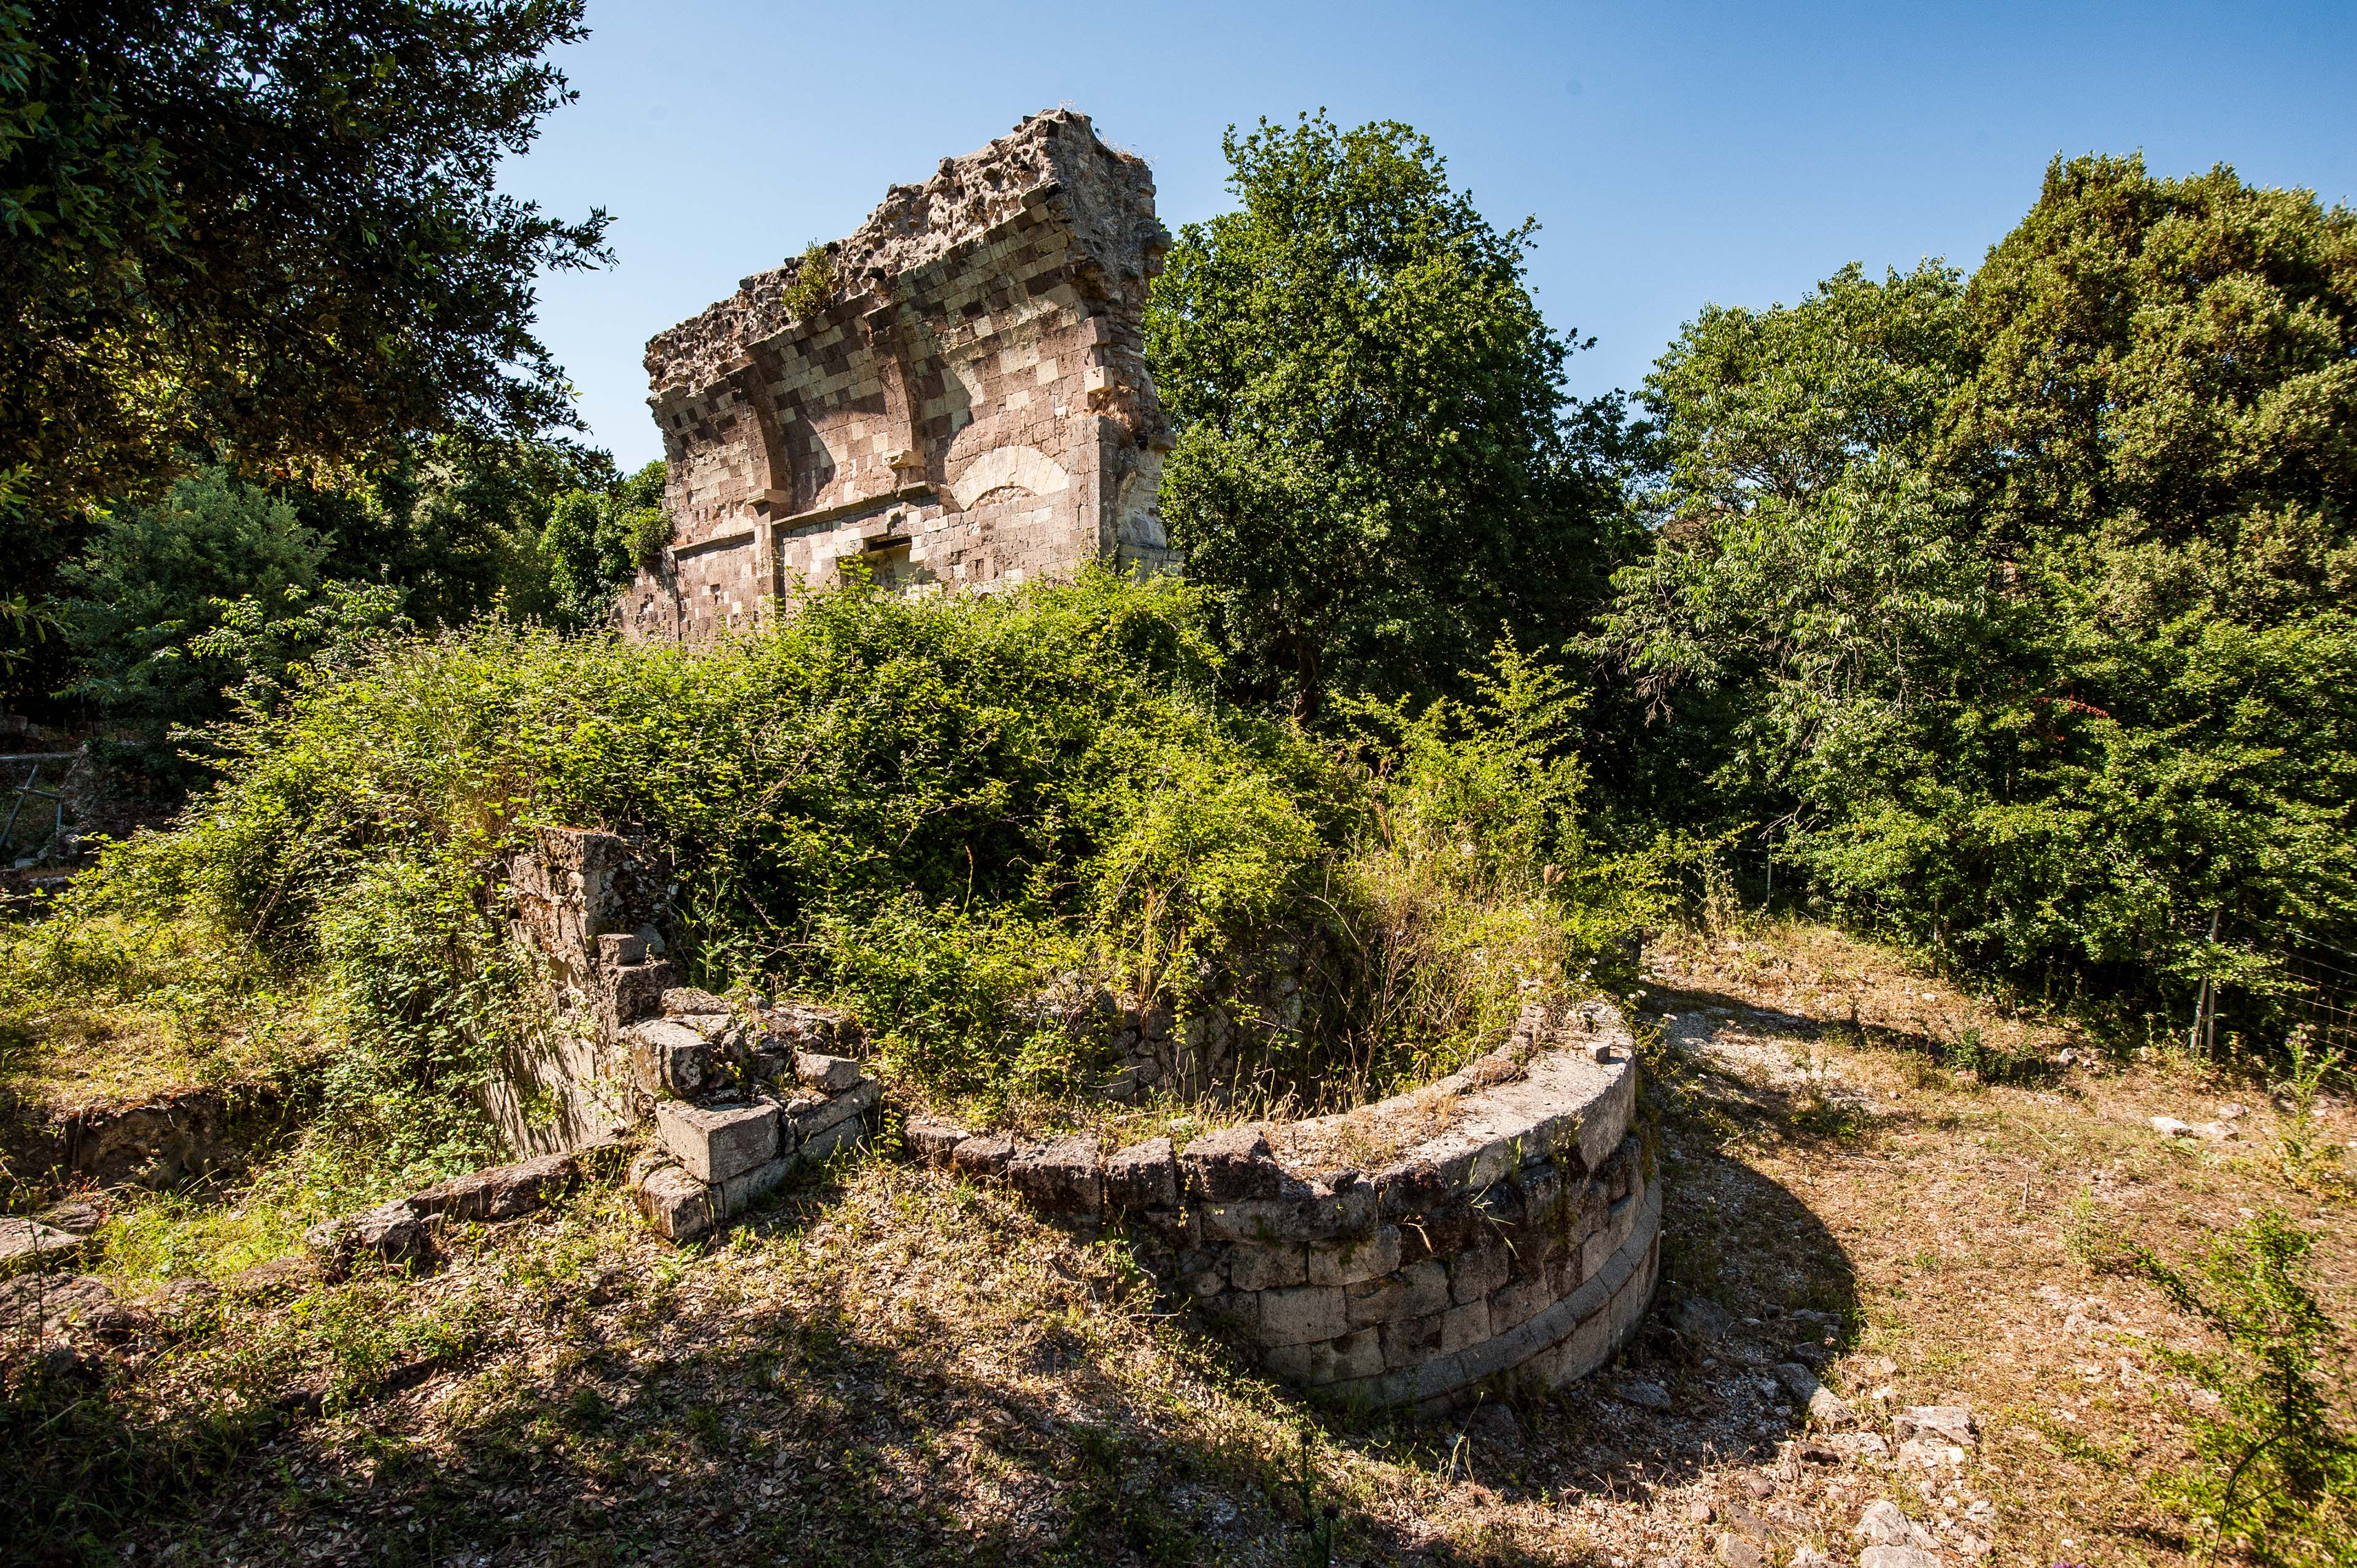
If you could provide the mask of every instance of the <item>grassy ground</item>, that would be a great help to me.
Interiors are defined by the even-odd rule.
[[[533,1219],[451,1236],[436,1273],[181,1291],[154,1298],[127,1341],[81,1367],[14,1350],[0,1538],[22,1560],[500,1564],[651,1562],[1306,1563],[1631,1564],[1757,1550],[1775,1563],[1807,1547],[1855,1562],[1860,1509],[1886,1497],[1935,1530],[1947,1563],[1979,1537],[2000,1563],[2191,1562],[2181,1524],[2150,1503],[2141,1479],[2183,1455],[2190,1394],[2153,1353],[2196,1334],[2148,1288],[2081,1262],[2091,1230],[2183,1255],[2244,1211],[2273,1206],[2319,1227],[2318,1273],[2342,1323],[2357,1317],[2357,1245],[2328,1158],[2286,1174],[2283,1114],[2263,1091],[2156,1059],[2091,1072],[2038,1069],[2069,1036],[1827,932],[1794,928],[1669,938],[1652,951],[1646,1010],[1662,1037],[1649,1090],[1668,1188],[1663,1304],[1702,1294],[1749,1322],[1712,1341],[1651,1326],[1622,1367],[1574,1390],[1502,1397],[1470,1418],[1425,1423],[1310,1412],[1235,1367],[1221,1348],[1172,1318],[1114,1240],[1082,1242],[1006,1200],[877,1155],[839,1167],[708,1247],[675,1251],[643,1233],[608,1185]],[[1894,1404],[1967,1403],[1984,1435],[1959,1467],[1808,1458],[1798,1415],[1764,1369],[1803,1342],[1824,1355],[1825,1380],[1878,1420]],[[127,1295],[208,1254],[170,1239],[205,1223],[253,1245],[230,1195],[135,1206],[113,1219],[107,1266]],[[2152,1114],[2206,1122],[2229,1099],[2248,1107],[2232,1143],[2164,1141]],[[2345,1151],[2357,1122],[2328,1104],[2312,1138]],[[1638,1380],[1662,1387],[1666,1412],[1615,1397]]]

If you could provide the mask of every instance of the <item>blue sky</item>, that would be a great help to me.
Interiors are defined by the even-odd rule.
[[[1541,220],[1531,281],[1552,323],[1599,339],[1572,368],[1575,392],[1635,386],[1671,336],[1705,301],[1757,306],[1792,298],[1846,261],[1906,267],[1931,254],[1970,267],[2034,199],[2043,165],[2055,153],[2142,151],[2156,172],[2184,173],[2225,161],[2254,183],[2313,188],[2326,201],[2357,202],[2357,5],[767,5],[714,0],[589,0],[590,39],[557,56],[581,96],[506,173],[507,188],[569,215],[600,204],[615,214],[613,269],[544,281],[541,333],[573,378],[593,438],[630,467],[661,454],[640,363],[645,339],[816,239],[846,234],[894,182],[922,179],[942,156],[973,151],[1032,111],[1068,102],[1093,116],[1101,135],[1153,161],[1163,221],[1172,229],[1225,207],[1222,128],[1323,106],[1342,122],[1401,119],[1429,134],[1492,221]]]

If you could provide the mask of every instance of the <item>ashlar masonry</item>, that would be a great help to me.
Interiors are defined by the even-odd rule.
[[[757,621],[801,585],[826,586],[862,566],[878,581],[909,591],[1006,586],[1104,559],[1136,572],[1173,564],[1155,500],[1161,460],[1171,438],[1142,356],[1145,295],[1170,240],[1155,215],[1152,176],[1141,158],[1104,145],[1085,116],[1060,109],[1034,115],[974,155],[944,160],[925,184],[895,187],[856,233],[828,248],[832,288],[800,289],[802,261],[745,279],[734,295],[649,343],[650,403],[665,439],[672,537],[662,559],[623,592],[621,626],[634,639],[696,640]]]

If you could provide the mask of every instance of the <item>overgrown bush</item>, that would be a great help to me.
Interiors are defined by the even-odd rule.
[[[907,600],[868,587],[806,596],[776,629],[697,650],[570,636],[495,621],[456,633],[362,644],[222,732],[224,778],[169,831],[116,846],[72,894],[66,920],[177,918],[210,934],[231,972],[315,977],[334,1036],[322,1122],[369,1144],[388,1169],[447,1167],[484,1151],[474,1094],[502,1048],[533,1028],[528,964],[507,938],[500,869],[534,824],[613,827],[675,857],[683,953],[699,982],[719,991],[758,983],[848,1004],[863,1015],[894,1069],[944,1094],[1068,1088],[1089,1066],[1086,1046],[1040,1024],[1039,994],[1076,974],[1184,1011],[1201,976],[1250,960],[1275,934],[1318,927],[1402,985],[1355,1022],[1355,1078],[1375,1085],[1498,1041],[1525,988],[1591,978],[1642,909],[1644,874],[1587,857],[1577,832],[1577,764],[1564,754],[1571,697],[1552,671],[1506,652],[1480,700],[1422,712],[1369,709],[1371,734],[1344,749],[1221,703],[1190,587],[1095,575],[1006,596]]]

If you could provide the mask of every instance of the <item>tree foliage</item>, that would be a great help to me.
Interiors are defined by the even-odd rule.
[[[581,36],[579,0],[359,0],[326,8],[284,0],[21,0],[0,10],[0,473],[16,476],[26,526],[68,536],[19,555],[13,569],[27,574],[70,551],[85,506],[143,493],[210,453],[255,476],[354,472],[390,439],[467,429],[513,437],[574,420],[562,374],[532,334],[534,273],[599,262],[604,214],[567,222],[495,188],[500,158],[527,146],[542,116],[570,95],[545,51]]]
[[[1604,638],[1661,711],[1688,715],[1674,742],[1725,807],[1768,826],[1769,843],[1836,903],[1972,961],[2031,974],[2059,967],[2119,989],[2226,977],[2262,996],[2276,982],[2250,942],[2212,943],[2208,926],[2352,930],[2357,908],[2357,620],[2350,613],[2357,451],[2345,439],[2357,378],[2357,219],[2300,192],[2252,190],[2222,168],[2189,180],[2154,179],[2133,158],[2057,162],[2036,207],[1966,284],[1935,264],[1876,283],[1847,268],[1792,308],[1708,310],[1685,330],[1646,384],[1660,435],[1656,553],[1620,575]]]
[[[1163,470],[1162,508],[1191,575],[1219,591],[1215,608],[1246,680],[1288,688],[1297,715],[1315,714],[1325,689],[1337,682],[1386,691],[1430,690],[1480,660],[1501,622],[1537,632],[1569,630],[1583,591],[1601,590],[1598,541],[1619,510],[1589,452],[1570,440],[1560,376],[1571,345],[1546,326],[1523,281],[1534,223],[1500,231],[1456,188],[1429,142],[1396,122],[1340,129],[1320,114],[1224,138],[1239,209],[1182,230],[1153,292],[1147,338],[1153,373],[1179,433]]]

